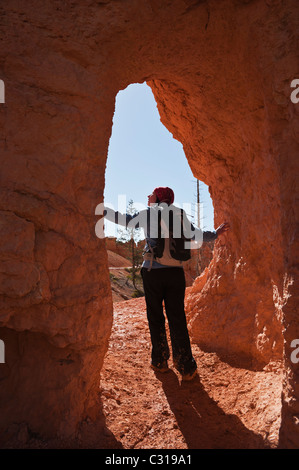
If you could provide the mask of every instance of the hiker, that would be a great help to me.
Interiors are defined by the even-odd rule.
[[[186,212],[173,206],[174,194],[173,189],[166,187],[157,187],[148,197],[148,208],[134,215],[122,214],[105,207],[104,217],[113,222],[126,226],[137,220],[135,227],[141,227],[145,230],[146,243],[144,251],[144,259],[141,269],[141,273],[144,289],[148,321],[152,345],[151,366],[156,372],[169,372],[168,361],[170,355],[165,326],[165,317],[163,311],[163,300],[165,306],[165,310],[168,321],[171,341],[174,365],[181,375],[183,380],[192,380],[197,374],[197,365],[192,355],[191,347],[184,306],[185,290],[185,278],[182,260],[171,258],[168,243],[173,228],[171,228],[162,245],[165,251],[168,245],[168,254],[154,252],[162,239],[159,229],[161,222],[161,208],[170,207],[173,225],[175,214],[179,211],[185,228],[189,223],[189,233],[196,239],[195,234],[199,235],[199,239],[204,242],[213,240],[229,229],[229,224],[226,222],[219,226],[217,230],[212,232],[208,231],[203,232],[192,224],[187,218]]]

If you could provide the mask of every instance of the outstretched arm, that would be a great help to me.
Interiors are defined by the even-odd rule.
[[[145,209],[140,211],[133,214],[125,213],[121,213],[105,206],[104,209],[104,218],[116,224],[118,224],[130,229],[134,229],[143,228],[147,234],[147,228],[149,225],[150,219],[150,215],[149,210]]]
[[[127,227],[129,223],[129,222],[135,217],[131,215],[126,213],[120,213],[120,212],[105,206],[103,216],[104,214],[105,219],[109,220],[110,222]]]
[[[225,222],[223,223],[216,229],[217,237],[222,234],[229,230],[230,226],[228,222]]]
[[[224,222],[214,231],[202,231],[202,240],[203,242],[207,242],[216,240],[219,236],[226,232],[230,227],[228,222]],[[192,231],[201,230],[196,227],[191,223],[191,227]],[[183,215],[187,217],[185,214]]]

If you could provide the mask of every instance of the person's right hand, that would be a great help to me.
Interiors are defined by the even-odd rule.
[[[225,222],[219,226],[216,230],[217,236],[221,235],[225,232],[229,230],[230,226],[228,222]]]

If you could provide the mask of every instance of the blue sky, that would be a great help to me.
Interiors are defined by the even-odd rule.
[[[174,139],[172,135],[161,122],[153,94],[149,86],[144,84],[132,84],[117,94],[112,133],[109,144],[108,157],[105,178],[104,202],[111,205],[114,209],[124,211],[122,207],[118,207],[119,195],[125,195],[126,202],[133,198],[135,209],[141,209],[146,207],[148,195],[158,186],[168,186],[172,188],[175,194],[175,204],[181,207],[187,203],[192,204],[192,210],[187,212],[191,221],[197,224],[197,219],[192,218],[195,214],[196,192],[196,180],[191,171],[184,153],[182,144]],[[200,190],[203,219],[200,227],[205,230],[214,230],[213,206],[207,186],[200,182]],[[105,230],[106,236],[117,236],[117,229],[122,228],[106,221]]]

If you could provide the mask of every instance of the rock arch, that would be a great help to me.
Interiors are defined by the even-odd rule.
[[[38,0],[34,4],[13,2],[2,7],[5,44],[1,51],[1,77],[5,84],[5,103],[1,104],[2,152],[1,190],[2,278],[0,335],[5,344],[6,363],[2,369],[1,405],[2,427],[8,440],[12,423],[28,423],[33,432],[49,435],[73,436],[82,419],[98,419],[98,379],[111,327],[112,307],[104,242],[94,237],[95,209],[103,194],[105,165],[116,93],[131,83],[147,81],[155,95],[162,122],[182,143],[194,175],[209,185],[215,206],[215,225],[226,217],[233,227],[226,243],[217,242],[214,259],[206,276],[195,284],[189,303],[193,338],[208,348],[213,348],[253,367],[262,367],[272,360],[284,358],[285,374],[281,436],[281,447],[298,446],[298,368],[290,360],[290,342],[298,336],[294,278],[297,271],[295,245],[295,198],[298,108],[290,99],[290,83],[298,75],[296,42],[299,15],[297,2],[273,0],[244,1],[240,0],[210,1],[179,0],[165,3],[147,0],[88,2],[53,2],[45,4]]]

